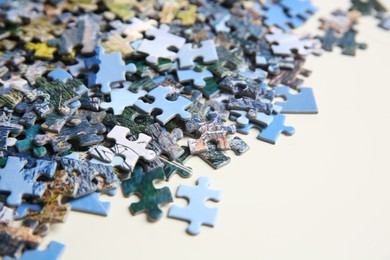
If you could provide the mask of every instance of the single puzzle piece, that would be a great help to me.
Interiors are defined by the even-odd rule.
[[[32,250],[25,250],[20,258],[12,258],[7,256],[2,259],[5,260],[16,260],[14,259],[23,260],[59,260],[66,246],[56,241],[52,241],[47,247],[47,249],[43,250],[36,250],[38,249]]]
[[[121,168],[127,171],[133,171],[134,168],[137,162],[140,157],[147,161],[153,160],[156,156],[155,152],[146,148],[146,147],[152,138],[142,133],[140,133],[137,140],[133,141],[128,140],[126,137],[130,134],[130,130],[128,128],[120,126],[116,126],[107,134],[107,138],[114,139],[116,143],[113,147],[109,148],[103,146],[99,146],[95,148],[91,148],[89,152],[91,156],[104,162],[111,162],[115,155],[119,155],[125,158],[121,166]]]
[[[390,30],[390,16],[388,13],[387,16],[385,15],[382,16],[381,19],[379,26],[384,29],[386,30]]]
[[[0,223],[4,223],[7,224],[11,223],[14,219],[15,213],[14,209],[6,206],[1,202],[0,203]]]
[[[156,116],[156,120],[163,125],[167,123],[177,115],[179,115],[182,120],[188,120],[191,118],[191,114],[184,109],[188,108],[192,103],[192,102],[186,98],[179,95],[176,100],[168,100],[167,97],[173,93],[166,88],[162,86],[158,86],[146,95],[154,98],[154,101],[150,104],[143,101],[139,100],[133,105],[138,108],[144,112],[150,114],[153,110],[158,109],[162,111],[161,115]]]
[[[123,57],[130,56],[134,51],[134,50],[130,45],[131,41],[132,43],[131,38],[127,37],[123,37],[119,34],[115,33],[110,35],[107,40],[102,43],[102,47],[104,48],[106,53],[119,52]]]
[[[231,96],[229,100],[227,108],[231,110],[241,110],[248,111],[250,119],[251,118],[255,118],[259,112],[263,112],[267,114],[272,114],[273,112],[277,112],[277,107],[276,107],[265,99],[257,98],[244,97],[238,98]]]
[[[201,159],[207,163],[215,169],[218,169],[222,167],[227,165],[231,160],[231,158],[227,156],[221,151],[218,150],[216,145],[212,143],[208,143],[207,146],[207,151],[202,153],[197,154]]]
[[[246,142],[239,137],[237,136],[228,142],[230,146],[232,151],[234,151],[236,155],[241,155],[247,152],[250,148],[248,144],[246,144]]]
[[[52,161],[38,160],[33,168],[25,169],[24,168],[27,163],[27,160],[17,157],[9,156],[6,165],[3,169],[0,169],[0,189],[1,191],[10,193],[7,199],[7,204],[11,206],[16,206],[20,204],[23,196],[33,196],[38,197],[42,196],[46,188],[46,183],[36,181],[40,176],[44,176],[48,178],[53,178],[55,174],[57,163]]]
[[[130,107],[126,107],[121,115],[114,115],[110,113],[108,113],[104,119],[104,123],[110,125],[114,126],[117,125],[125,127],[130,129],[130,130],[133,135],[137,135],[144,132],[144,131],[146,127],[154,122],[152,117],[150,115],[138,113],[135,109]]]
[[[34,230],[33,227],[25,226],[23,225],[19,227],[14,227],[9,224],[4,223],[0,223],[0,255],[5,256],[14,256],[20,253],[21,250],[26,247],[31,248],[37,248],[40,243],[42,239],[40,236],[33,234]]]
[[[229,76],[224,78],[220,83],[219,81],[219,87],[223,88],[223,89],[227,90],[233,94],[238,95],[254,98],[259,97],[268,99],[272,99],[274,96],[274,94],[272,90],[267,90],[267,84],[263,83],[260,84],[250,80],[248,80],[242,77],[231,77]]]
[[[164,172],[162,168],[157,168],[149,172],[144,173],[141,167],[137,165],[133,172],[133,176],[129,179],[122,181],[122,186],[124,195],[128,196],[137,193],[140,197],[140,201],[130,205],[130,209],[133,214],[137,214],[141,212],[146,211],[148,215],[148,219],[155,221],[159,219],[162,215],[162,212],[158,205],[169,203],[173,201],[171,193],[168,187],[164,187],[160,189],[156,189],[152,183],[156,180],[164,180]]]
[[[126,81],[126,73],[135,73],[136,69],[135,65],[131,63],[126,65],[123,62],[121,56],[119,52],[109,53],[111,54],[105,54],[105,51],[103,47],[98,47],[95,49],[96,55],[92,58],[85,60],[86,67],[90,68],[94,66],[98,66],[98,71],[94,74],[90,73],[88,77],[88,85],[100,85],[100,89],[103,94],[109,94],[111,90],[110,83],[121,82]],[[115,70],[111,69],[115,67]]]
[[[22,125],[11,123],[10,120],[12,118],[1,118],[1,115],[0,118],[0,158],[2,153],[2,152],[6,152],[8,150],[7,147],[15,144],[16,140],[14,137],[11,137],[8,135],[13,134],[11,135],[16,136],[21,133],[22,133],[23,129],[24,129]]]
[[[185,69],[183,70],[179,69],[181,70],[176,70],[177,75],[180,83],[193,82],[193,85],[197,88],[204,88],[206,85],[206,80],[209,79],[213,78],[213,74],[208,70],[205,70],[199,71],[195,69]]]
[[[94,49],[96,48],[99,37],[99,28],[100,20],[99,16],[89,13],[91,14],[87,14],[79,16],[75,27],[68,29],[61,33],[61,37],[56,39],[50,39],[48,42],[49,46],[54,46],[58,47],[58,55],[69,55],[73,53],[73,49],[81,45],[83,46],[81,50],[81,54],[88,54],[93,53]]]
[[[266,6],[265,15],[264,13],[265,18],[263,23],[268,27],[274,26],[279,28],[283,30],[284,31],[288,31],[292,29],[290,28],[294,28],[298,27],[303,24],[303,20],[297,17],[291,17],[286,14],[283,9],[281,5],[267,3]]]
[[[63,157],[61,160],[61,164],[65,172],[70,176],[69,181],[74,182],[73,186],[78,188],[72,197],[78,198],[87,195],[96,191],[106,192],[115,188],[118,182],[118,179],[112,167],[100,164],[96,164],[68,158]]]
[[[197,114],[193,114],[192,119],[186,122],[186,130],[190,133],[196,132],[202,134],[198,139],[194,139],[190,138],[188,141],[188,145],[191,154],[195,154],[200,153],[207,151],[207,144],[210,142],[215,142],[218,150],[226,150],[230,149],[230,147],[227,138],[227,134],[234,134],[237,128],[233,125],[225,126],[223,125],[222,116],[215,112],[209,113],[210,119],[209,121],[203,121],[201,117]]]
[[[176,35],[169,33],[169,25],[161,24],[159,29],[150,29],[145,32],[147,37],[154,37],[153,41],[148,39],[143,39],[136,51],[148,54],[145,60],[153,65],[157,65],[159,58],[167,59],[173,62],[177,58],[177,54],[169,49],[173,47],[179,50],[185,43],[185,39]]]
[[[104,202],[100,200],[100,193],[98,192],[94,192],[92,193],[87,195],[76,199],[69,202],[72,208],[72,210],[99,215],[104,216],[108,216],[109,211],[111,206],[111,202]]]
[[[325,31],[331,29],[337,32],[338,33],[344,33],[349,30],[356,24],[357,20],[360,16],[360,13],[355,11],[348,12],[341,10],[336,10],[328,17],[320,18],[321,24],[320,29],[325,30]]]
[[[185,10],[181,11],[178,12],[176,16],[180,21],[181,19],[181,25],[186,26],[192,26],[195,24],[197,16],[197,6],[195,5],[189,5]]]
[[[271,124],[273,120],[273,117],[262,112],[259,112],[255,113],[256,117],[253,117],[250,112],[249,114],[247,111],[239,110],[230,110],[230,114],[234,116],[234,118],[236,121],[238,126],[244,126],[248,125],[250,121],[255,122],[262,125],[267,126]]]
[[[34,156],[40,158],[46,155],[47,151],[45,147],[36,147],[33,143],[35,136],[36,135],[40,132],[41,126],[37,124],[30,127],[25,130],[25,139],[21,140],[20,138],[16,143],[16,147],[19,153],[20,152],[24,152],[30,150],[32,150]]]
[[[167,131],[161,127],[159,123],[155,123],[150,125],[145,128],[145,133],[152,137],[152,141],[150,142],[148,146],[159,155],[162,154],[168,156],[169,160],[175,160],[179,158],[185,151],[177,144],[177,141],[183,138],[183,133],[181,129],[177,128],[173,129],[171,133],[167,133]]]
[[[192,173],[192,168],[189,167],[184,165],[184,164],[188,159],[190,157],[190,153],[188,147],[182,146],[182,148],[184,152],[179,158],[173,161],[166,160],[165,158],[160,156],[160,160],[164,163],[163,167],[166,180],[169,181],[173,174],[177,173],[178,174],[183,178],[187,178],[191,177]]]
[[[34,51],[34,53],[33,55],[35,58],[46,59],[52,60],[54,57],[54,52],[58,49],[55,47],[51,47],[46,44],[48,43],[39,43],[27,42],[25,46],[26,49],[29,50]]]
[[[215,45],[213,40],[206,40],[201,42],[201,47],[197,48],[193,48],[191,43],[186,44],[182,47],[181,48],[178,53],[180,69],[186,69],[191,68],[195,66],[194,60],[195,60],[201,57],[203,61],[204,64],[214,63],[214,62],[218,61],[218,56]]]
[[[105,125],[100,123],[96,124],[91,124],[89,120],[86,116],[79,117],[81,122],[75,126],[67,126],[63,127],[59,133],[54,133],[48,132],[45,134],[40,135],[36,135],[34,139],[34,143],[39,146],[43,146],[49,142],[55,152],[62,152],[70,149],[73,146],[67,141],[72,140],[77,140],[80,146],[84,147],[93,145],[101,142],[105,139],[101,134],[105,133],[106,129]]]
[[[186,221],[190,223],[187,229],[187,232],[192,235],[196,235],[199,234],[202,225],[207,225],[213,227],[215,224],[218,210],[215,208],[211,208],[205,205],[208,200],[218,202],[220,201],[221,193],[220,191],[209,189],[210,181],[208,177],[202,176],[197,181],[197,186],[193,187],[184,185],[180,185],[175,196],[185,198],[189,201],[188,206],[184,208],[174,205],[171,207],[168,213],[168,217],[174,218]]]
[[[100,107],[100,108],[105,110],[111,108],[113,111],[114,115],[121,115],[126,107],[131,106],[133,106],[137,100],[141,97],[145,96],[148,93],[144,90],[139,90],[139,91],[135,93],[130,91],[126,88],[116,88],[111,90],[110,97],[111,95],[111,101],[109,102],[101,102]]]
[[[297,94],[292,94],[289,87],[280,86],[275,88],[275,93],[276,97],[282,97],[286,102],[278,102],[274,103],[282,107],[281,113],[287,113],[310,114],[317,114],[318,110],[314,95],[312,88],[300,88]]]
[[[282,84],[290,87],[294,89],[298,89],[303,85],[304,81],[303,79],[299,78],[299,76],[308,77],[310,76],[312,72],[311,71],[304,68],[305,60],[304,58],[295,58],[293,64],[294,64],[294,68],[286,70],[282,70],[271,78],[269,82],[270,87],[271,86],[275,86],[280,85]]]
[[[307,38],[299,38],[296,34],[290,33],[285,33],[279,30],[274,30],[272,34],[265,35],[265,38],[269,44],[272,44],[271,48],[274,54],[284,56],[291,56],[296,53],[301,56],[305,56],[311,53],[316,52],[316,48],[319,43],[319,41],[315,39]]]
[[[363,49],[363,50],[367,48],[367,44],[363,43],[357,43],[356,40],[357,31],[351,29],[345,33],[344,34],[339,41],[338,44],[342,49],[342,54],[351,56],[355,56],[356,54],[356,50],[359,49]]]
[[[288,9],[287,13],[292,17],[299,17],[305,20],[309,19],[318,9],[312,5],[311,0],[282,0],[281,3],[282,6]]]
[[[138,18],[134,17],[129,21],[132,23],[123,23],[119,20],[115,20],[110,22],[110,26],[116,30],[111,31],[112,33],[116,33],[120,35],[126,35],[130,40],[132,42],[143,38],[143,33],[148,30],[150,29],[154,29],[157,25],[157,21],[152,19],[144,21]]]
[[[275,114],[277,115],[273,115],[273,120],[271,124],[269,126],[265,127],[259,124],[252,122],[245,126],[239,127],[237,129],[238,132],[244,134],[249,134],[251,128],[255,128],[260,130],[261,131],[257,137],[259,139],[266,142],[273,144],[275,144],[280,134],[284,134],[290,136],[294,134],[296,130],[292,127],[284,125],[285,121],[285,115],[279,114]]]
[[[25,218],[28,214],[29,211],[39,212],[41,211],[43,207],[41,204],[31,203],[23,203],[16,207],[15,212],[15,220],[19,220]]]

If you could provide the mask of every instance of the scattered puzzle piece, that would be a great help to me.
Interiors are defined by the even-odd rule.
[[[310,113],[308,114],[314,113],[314,114],[318,113],[318,110],[314,96],[313,89],[309,88],[300,88],[297,94],[292,94],[289,87],[275,87],[275,94],[277,97],[281,97],[285,99],[285,102],[278,102],[274,103],[282,107],[281,113]]]
[[[201,224],[202,225],[214,226],[216,221],[217,212],[217,208],[211,208],[205,205],[206,202],[210,200],[218,202],[220,199],[221,195],[220,191],[213,190],[209,188],[210,181],[208,177],[200,177],[197,181],[197,186],[193,187],[184,185],[180,185],[175,196],[180,197],[188,198],[189,202],[188,206],[184,208],[174,205],[170,209],[168,213],[168,217],[179,219],[186,221],[190,223],[187,229],[187,232],[192,235],[197,235],[200,231]]]
[[[18,260],[59,260],[61,255],[66,247],[64,245],[55,241],[51,241],[46,250],[26,250]],[[15,259],[17,258],[5,257],[4,256],[3,260],[10,260]]]
[[[141,97],[145,96],[148,93],[144,90],[140,90],[136,93],[130,91],[126,88],[116,88],[111,90],[110,97],[111,95],[111,101],[109,102],[101,102],[100,107],[100,108],[105,110],[111,108],[113,111],[114,115],[118,115],[122,114],[125,108],[129,106],[133,106],[137,100]]]
[[[100,200],[100,193],[98,192],[94,192],[92,193],[87,195],[80,198],[78,198],[69,202],[73,210],[88,213],[105,216],[109,216],[108,215],[111,205],[109,202],[104,202]]]
[[[198,58],[202,57],[203,63],[206,64],[212,63],[218,61],[218,55],[213,40],[206,40],[201,42],[201,47],[197,48],[192,48],[192,44],[186,44],[182,47],[181,48],[178,53],[180,69],[186,69],[191,68],[195,66],[194,60]]]

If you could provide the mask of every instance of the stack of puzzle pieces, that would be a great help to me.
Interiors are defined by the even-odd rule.
[[[238,134],[249,134],[252,127],[259,130],[258,139],[274,145],[281,134],[292,136],[296,130],[286,124],[286,114],[318,114],[312,87],[304,86],[304,78],[312,73],[304,67],[307,57],[340,46],[344,55],[355,55],[357,49],[364,49],[367,45],[356,42],[356,23],[359,15],[372,14],[381,19],[380,26],[390,30],[389,17],[384,6],[378,1],[354,1],[350,11],[337,10],[329,17],[321,19],[321,28],[326,32],[321,36],[297,35],[292,30],[306,22],[317,10],[308,0],[250,1],[235,1],[179,0],[175,1],[97,0],[48,0],[22,1],[0,0],[0,255],[7,259],[58,259],[65,246],[53,240],[45,251],[36,250],[52,224],[64,222],[72,210],[105,216],[109,214],[110,203],[100,201],[101,194],[115,195],[120,185],[125,196],[139,195],[141,200],[130,204],[130,212],[134,215],[144,211],[150,221],[156,221],[162,217],[161,205],[174,202],[169,187],[157,189],[153,183],[157,180],[169,181],[175,174],[181,178],[192,178],[192,170],[185,162],[193,156],[197,156],[216,169],[226,166],[231,160],[224,152],[231,149],[237,155],[242,155],[250,148]],[[189,221],[187,232],[193,235],[199,234],[201,225],[214,226],[218,209],[205,206],[206,201],[220,201],[220,191],[209,188],[210,180],[207,176],[198,177],[194,187],[183,185],[178,187],[176,196],[189,199],[188,207],[170,206],[168,217]]]

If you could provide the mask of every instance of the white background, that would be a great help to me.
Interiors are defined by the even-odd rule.
[[[232,161],[228,166],[216,171],[197,158],[190,159],[188,163],[195,170],[191,179],[182,179],[176,174],[169,183],[159,182],[156,187],[168,185],[174,195],[179,184],[193,185],[199,176],[210,176],[212,183],[211,187],[222,191],[221,203],[208,203],[219,208],[218,220],[215,228],[203,227],[199,236],[186,235],[187,222],[166,218],[167,210],[172,204],[163,207],[164,217],[156,223],[147,222],[145,213],[132,217],[127,207],[137,198],[124,198],[120,190],[115,197],[102,196],[102,200],[110,201],[113,207],[107,218],[72,211],[66,223],[53,225],[51,233],[44,241],[42,248],[52,239],[66,244],[63,260],[84,259],[204,259],[325,260],[381,260],[390,259],[390,173],[389,169],[390,129],[390,80],[390,33],[378,28],[376,18],[360,19],[358,40],[368,43],[368,51],[358,51],[356,58],[341,55],[339,48],[320,57],[309,57],[306,68],[313,70],[313,75],[306,80],[306,86],[313,86],[320,111],[319,115],[287,115],[287,124],[296,127],[296,134],[291,137],[281,136],[276,146],[256,140],[258,130],[254,130],[247,136],[242,136],[251,146],[251,151],[240,157],[230,154]],[[340,1],[319,0],[313,1],[321,10],[300,31],[315,31],[319,24],[317,18],[329,13],[338,7],[346,9],[349,5],[347,0]],[[185,200],[175,198],[175,204],[186,205]]]

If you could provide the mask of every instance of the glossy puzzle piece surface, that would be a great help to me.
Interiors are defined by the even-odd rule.
[[[56,171],[57,163],[52,161],[37,160],[33,168],[25,168],[27,160],[17,157],[9,156],[6,164],[4,168],[0,169],[0,191],[11,193],[7,198],[7,204],[11,206],[16,206],[22,203],[22,196],[31,196],[38,197],[42,196],[46,188],[46,183],[37,181],[40,176],[44,176],[48,178],[53,178]]]
[[[148,93],[147,96],[154,98],[154,101],[150,104],[143,101],[139,100],[133,105],[138,108],[144,112],[150,114],[153,110],[157,109],[163,112],[157,116],[156,115],[156,120],[163,125],[167,123],[177,115],[183,120],[188,120],[191,118],[191,114],[184,109],[188,108],[192,103],[192,102],[186,98],[182,96],[178,96],[176,100],[168,100],[167,97],[173,94],[169,89],[159,86]]]
[[[198,70],[192,69],[185,69],[181,70],[181,69],[176,71],[178,78],[178,79],[180,83],[193,82],[193,85],[197,88],[202,88],[206,86],[206,80],[209,79],[213,78],[213,74],[208,70],[196,71]]]
[[[285,102],[278,102],[274,103],[282,107],[281,113],[315,114],[318,113],[318,110],[314,95],[312,88],[300,88],[297,94],[291,93],[291,88],[282,86],[275,88],[275,94],[277,97],[281,97],[285,99]]]
[[[152,183],[156,180],[164,180],[164,172],[162,168],[157,168],[149,172],[144,173],[141,167],[137,166],[133,172],[133,176],[129,179],[122,181],[122,186],[124,195],[128,196],[137,193],[140,197],[140,201],[130,205],[130,209],[133,214],[137,214],[146,211],[148,215],[148,219],[155,221],[159,219],[162,215],[162,211],[159,207],[159,205],[165,204],[173,201],[169,188],[165,187],[160,189],[156,189]]]
[[[114,115],[118,115],[122,114],[125,108],[129,106],[133,106],[136,101],[141,97],[145,96],[148,93],[144,90],[140,90],[136,93],[132,92],[125,88],[116,88],[111,90],[110,97],[111,95],[111,101],[109,102],[101,102],[100,107],[102,109],[106,109],[104,110],[111,108],[113,111]]]
[[[192,235],[197,235],[200,231],[201,224],[202,225],[214,226],[216,221],[217,213],[218,212],[217,208],[211,208],[205,205],[206,202],[210,200],[217,202],[219,201],[221,196],[221,192],[216,190],[209,189],[210,181],[208,177],[200,177],[197,181],[197,186],[193,187],[184,185],[180,185],[175,196],[185,198],[189,200],[188,206],[184,208],[174,205],[171,207],[168,213],[169,217],[178,219],[190,222],[190,223],[187,229],[187,232]]]
[[[178,53],[180,70],[181,69],[186,69],[191,68],[195,66],[194,60],[201,57],[203,62],[203,64],[207,64],[212,63],[218,61],[218,56],[215,45],[213,40],[206,40],[201,42],[201,47],[197,48],[193,48],[191,43],[187,44],[186,44],[182,47],[181,48]]]

